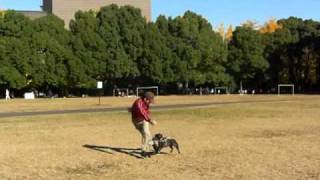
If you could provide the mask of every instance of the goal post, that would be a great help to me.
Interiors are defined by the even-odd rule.
[[[155,93],[156,96],[159,96],[159,90],[158,86],[151,86],[149,87],[137,87],[136,90],[136,94],[138,98],[139,96],[139,94],[144,93],[145,90],[149,90]]]
[[[281,94],[281,89],[286,88],[291,88],[291,92],[293,97],[295,94],[295,85],[293,84],[278,84],[278,96],[282,95]]]
[[[220,91],[224,91],[226,95],[227,94],[229,93],[228,87],[215,87],[214,89],[214,93],[217,94],[221,94],[222,92]]]

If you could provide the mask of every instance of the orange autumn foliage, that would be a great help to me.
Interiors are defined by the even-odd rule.
[[[273,19],[268,20],[265,24],[260,30],[260,32],[264,34],[267,33],[272,33],[276,31],[278,29],[283,27],[281,25],[277,23],[276,19],[272,18]]]

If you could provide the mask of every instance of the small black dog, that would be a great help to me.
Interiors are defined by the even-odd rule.
[[[179,154],[180,154],[179,146],[176,140],[172,138],[166,137],[165,137],[161,134],[160,133],[156,134],[152,139],[153,143],[153,147],[156,154],[160,153],[161,150],[166,147],[170,147],[171,149],[171,153],[172,153],[174,148],[176,148]]]

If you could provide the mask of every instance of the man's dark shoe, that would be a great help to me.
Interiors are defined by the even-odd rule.
[[[150,158],[151,156],[149,152],[142,151],[141,154],[142,157],[145,158]]]

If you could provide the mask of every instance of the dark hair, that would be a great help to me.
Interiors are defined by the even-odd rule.
[[[151,100],[153,100],[155,95],[153,94],[155,93],[148,91],[150,92],[146,92],[141,96],[144,98]]]

